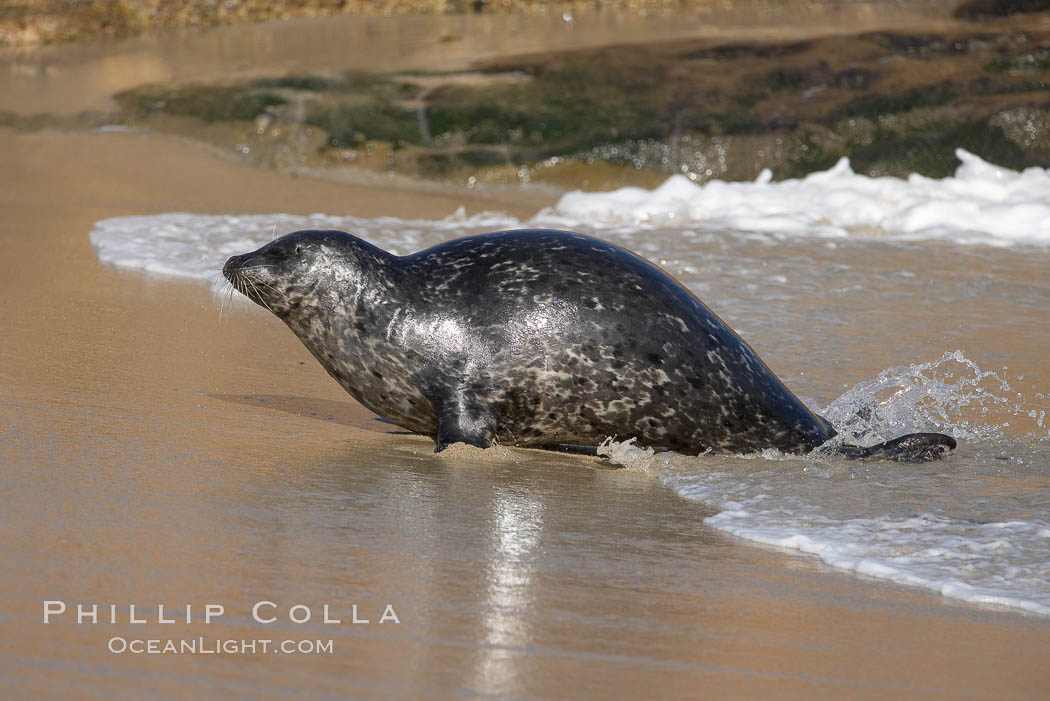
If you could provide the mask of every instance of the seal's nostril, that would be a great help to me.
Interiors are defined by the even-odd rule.
[[[239,267],[241,256],[231,256],[225,263],[222,269],[222,272],[225,277],[229,278],[232,273]]]

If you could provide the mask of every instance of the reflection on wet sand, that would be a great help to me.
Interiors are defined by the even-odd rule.
[[[518,696],[523,690],[514,665],[508,663],[507,647],[526,649],[532,644],[528,614],[533,600],[535,550],[543,530],[543,504],[525,492],[501,488],[494,493],[492,514],[489,520],[490,553],[486,563],[487,583],[481,626],[484,631],[484,640],[478,651],[472,686],[482,693],[504,697]]]

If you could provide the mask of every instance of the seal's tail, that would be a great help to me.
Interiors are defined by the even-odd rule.
[[[958,446],[956,440],[948,435],[936,433],[913,433],[869,447],[864,447],[843,445],[838,448],[838,452],[848,459],[886,459],[901,462],[925,462],[939,459]]]

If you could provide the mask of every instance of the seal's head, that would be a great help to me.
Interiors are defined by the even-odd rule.
[[[285,235],[252,252],[229,258],[223,268],[223,274],[237,291],[281,318],[310,316],[329,302],[327,298],[338,291],[360,282],[367,255],[361,255],[372,247],[359,239],[343,232],[306,230]]]

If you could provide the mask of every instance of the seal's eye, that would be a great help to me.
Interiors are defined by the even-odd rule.
[[[301,245],[297,245],[294,250],[294,254],[298,256],[302,254],[302,247]]]

